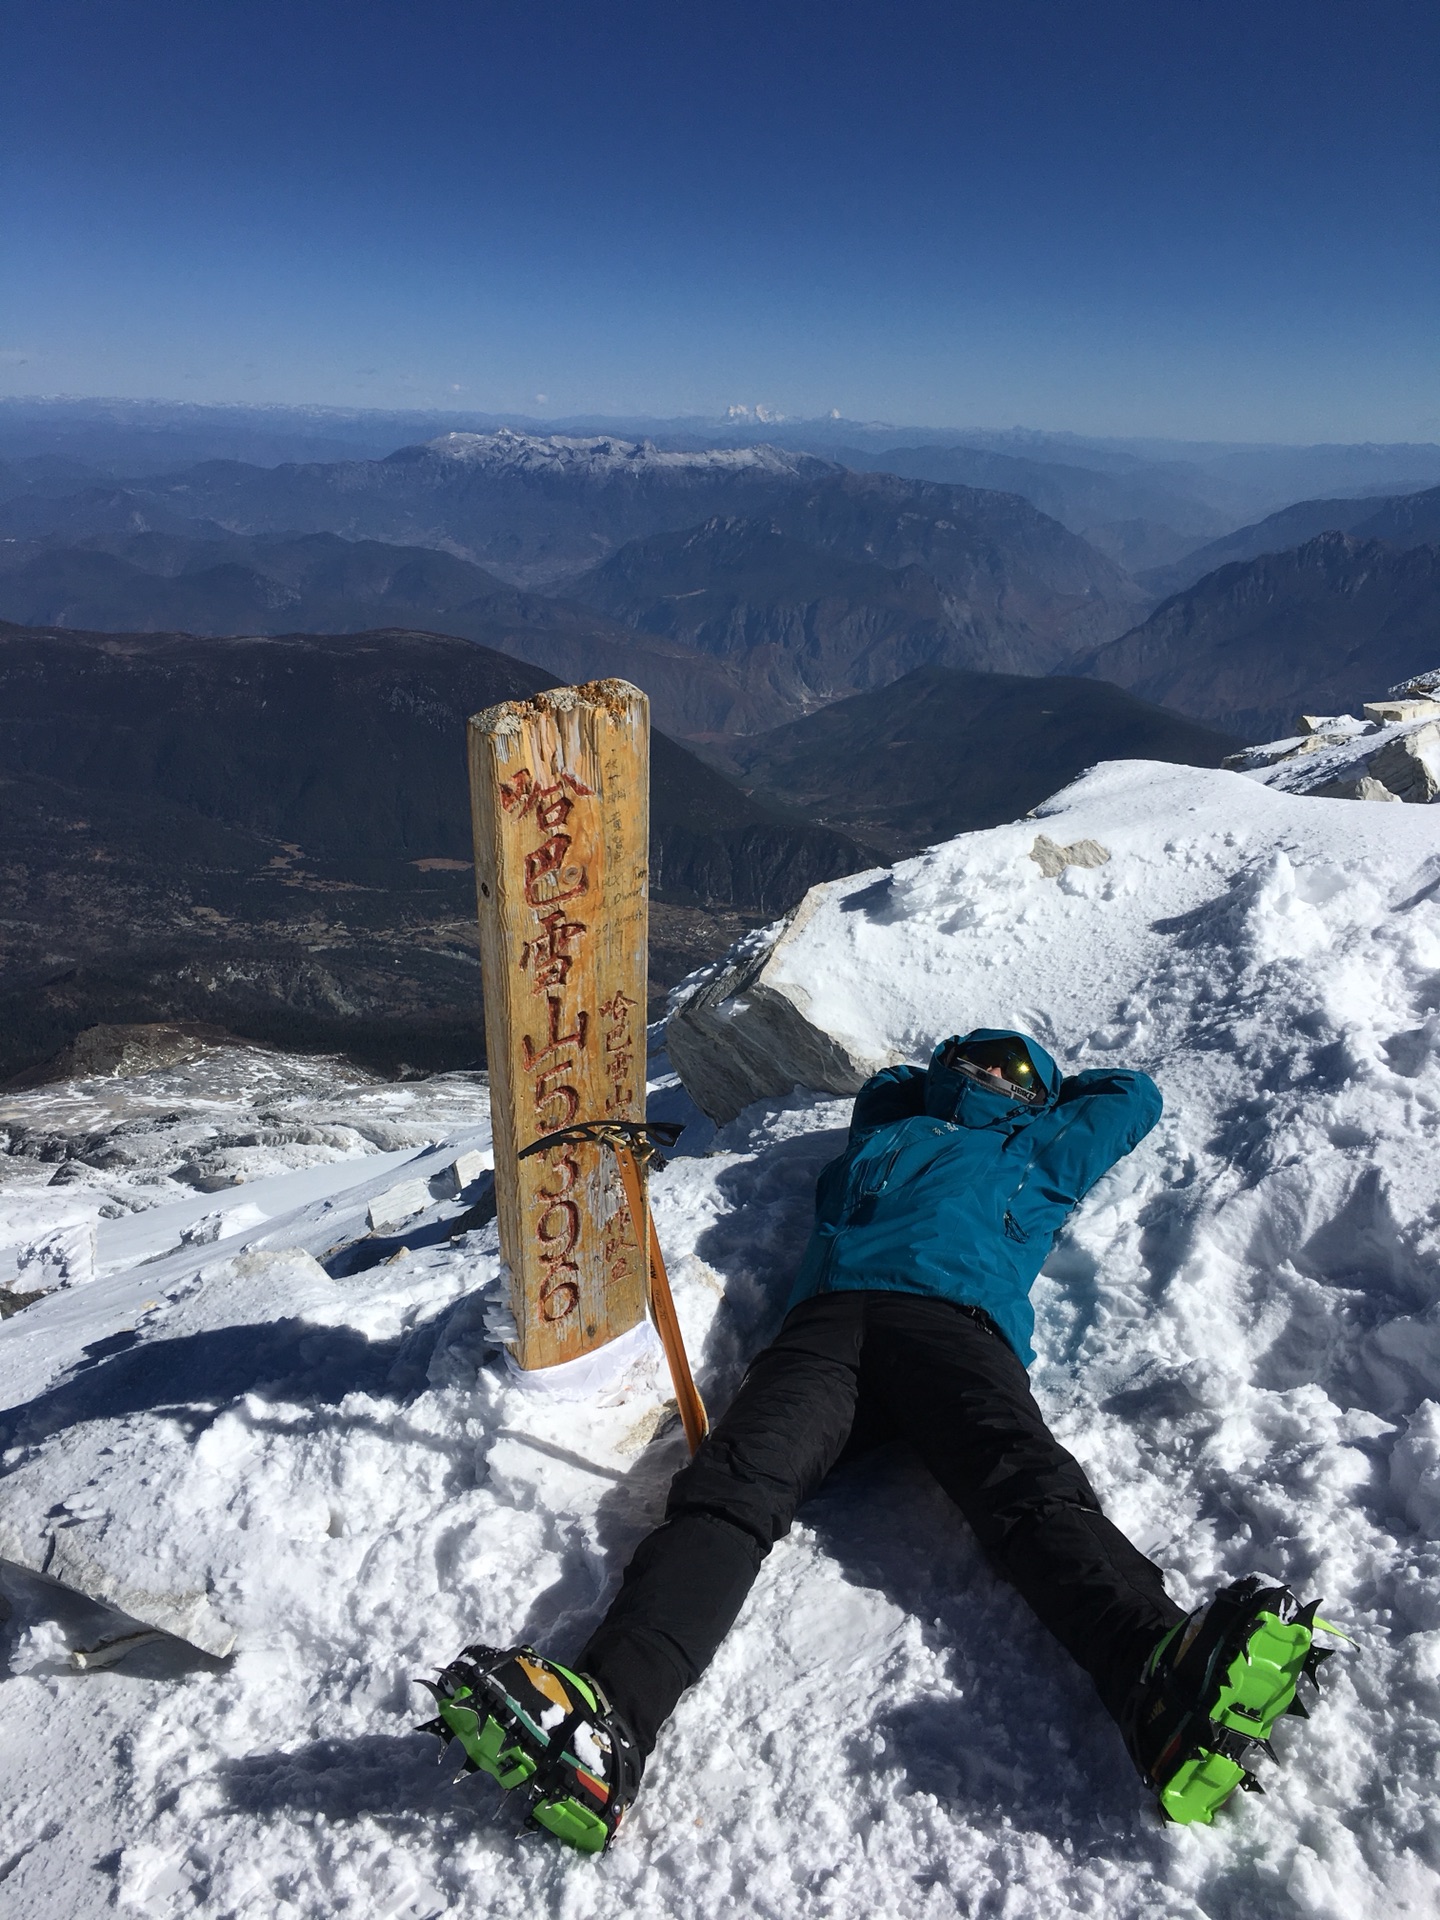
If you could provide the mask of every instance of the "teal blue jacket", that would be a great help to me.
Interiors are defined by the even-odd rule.
[[[870,1078],[856,1098],[846,1151],[823,1169],[817,1183],[815,1221],[789,1304],[829,1290],[880,1289],[935,1296],[984,1309],[1027,1365],[1033,1360],[1031,1287],[1069,1214],[1104,1173],[1151,1130],[1161,1115],[1162,1099],[1152,1079],[1140,1072],[1101,1068],[1063,1079],[1056,1061],[1029,1036],[1022,1035],[1046,1090],[1045,1104],[1033,1108],[939,1063],[947,1041],[937,1047],[928,1068],[891,1067]],[[1013,1037],[1008,1030],[978,1029],[965,1039]]]

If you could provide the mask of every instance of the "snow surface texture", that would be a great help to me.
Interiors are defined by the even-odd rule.
[[[1112,858],[1048,879],[1031,857],[1035,820],[972,835],[829,889],[785,960],[806,973],[811,1013],[862,1054],[920,1059],[936,1036],[982,1021],[1027,1026],[1075,1067],[1121,1061],[1151,1070],[1167,1097],[1161,1127],[1089,1197],[1038,1282],[1037,1395],[1121,1525],[1164,1564],[1183,1605],[1251,1569],[1288,1581],[1354,1632],[1311,1724],[1281,1723],[1282,1765],[1208,1831],[1159,1825],[1086,1681],[990,1573],[945,1497],[899,1449],[837,1475],[774,1553],[713,1669],[676,1712],[615,1848],[596,1862],[519,1831],[517,1811],[483,1778],[449,1787],[410,1681],[472,1641],[532,1638],[563,1656],[581,1645],[684,1453],[652,1351],[587,1401],[533,1393],[502,1365],[484,1328],[499,1271],[493,1224],[444,1240],[464,1202],[439,1199],[403,1228],[410,1250],[365,1235],[369,1202],[484,1142],[473,1082],[343,1088],[256,1053],[243,1059],[290,1089],[248,1103],[320,1133],[356,1113],[436,1141],[276,1171],[285,1143],[220,1150],[257,1171],[234,1196],[183,1190],[156,1163],[104,1170],[107,1206],[144,1199],[147,1211],[99,1221],[98,1275],[15,1314],[0,1330],[7,1475],[31,1497],[204,1576],[237,1647],[224,1663],[157,1641],[100,1670],[73,1671],[71,1655],[129,1626],[22,1573],[8,1575],[0,1884],[17,1920],[108,1914],[408,1918],[451,1912],[655,1920],[681,1913],[860,1916],[1432,1916],[1440,1903],[1440,1195],[1440,811],[1296,798],[1232,774],[1130,763],[1099,768],[1040,810],[1055,844],[1094,839]],[[696,1118],[653,1189],[658,1225],[699,1382],[716,1412],[777,1320],[807,1225],[815,1172],[838,1148],[850,1101],[798,1093],[752,1107],[719,1133]],[[176,1073],[13,1097],[0,1123],[97,1134],[147,1113],[177,1134],[223,1125],[218,1097]],[[193,1209],[245,1198],[265,1216],[200,1247],[183,1240]],[[679,1119],[695,1112],[658,1060],[651,1111]]]

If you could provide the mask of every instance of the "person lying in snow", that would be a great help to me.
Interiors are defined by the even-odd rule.
[[[614,1601],[572,1669],[533,1650],[470,1647],[439,1676],[435,1733],[461,1741],[467,1765],[528,1794],[533,1822],[586,1851],[603,1850],[635,1794],[645,1759],[682,1693],[700,1678],[739,1611],[768,1551],[839,1460],[892,1437],[907,1440],[959,1508],[995,1566],[1091,1678],[1142,1776],[1172,1819],[1209,1821],[1234,1788],[1254,1784],[1244,1764],[1294,1698],[1301,1672],[1315,1678],[1314,1605],[1301,1608],[1287,1589],[1243,1579],[1188,1617],[1167,1594],[1160,1571],[1104,1515],[1082,1467],[1051,1435],[1030,1390],[1031,1286],[1071,1211],[1109,1168],[1137,1145],[1161,1117],[1161,1094],[1145,1073],[1105,1069],[1068,1077],[1033,1038],[983,1028],[940,1044],[926,1069],[900,1065],[873,1076],[856,1097],[846,1150],[819,1175],[813,1230],[779,1335],[752,1363],[729,1410],[671,1485],[664,1522],[635,1551]]]

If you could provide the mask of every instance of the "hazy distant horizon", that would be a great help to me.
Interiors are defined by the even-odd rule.
[[[1399,0],[1280,0],[1160,9],[1132,0],[1061,9],[1050,0],[837,0],[830,7],[741,0],[719,7],[443,0],[400,11],[265,0],[140,0],[122,9],[59,0],[10,11],[0,89],[6,136],[0,208],[0,392],[428,410],[450,407],[535,417],[712,418],[738,403],[801,419],[1034,422],[1078,436],[1280,445],[1439,442],[1440,13]]]
[[[262,414],[350,422],[412,421],[440,425],[441,430],[491,432],[505,429],[538,434],[613,434],[621,438],[647,428],[671,432],[749,431],[759,439],[768,425],[789,433],[813,427],[841,439],[847,430],[866,436],[943,436],[947,439],[1012,440],[1017,447],[1072,442],[1077,448],[1106,446],[1125,451],[1186,448],[1261,452],[1336,447],[1440,451],[1440,440],[1385,440],[1374,434],[1351,440],[1252,440],[1076,431],[1037,424],[834,418],[774,413],[765,418],[734,416],[730,412],[657,414],[578,408],[565,414],[537,415],[514,408],[439,406],[382,407],[317,401],[284,401],[230,396],[203,400],[171,395],[0,393],[0,408],[97,409],[172,410],[189,414]]]

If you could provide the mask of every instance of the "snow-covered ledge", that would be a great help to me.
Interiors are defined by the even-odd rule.
[[[791,949],[802,943],[807,927],[837,895],[846,899],[887,881],[883,870],[815,886],[786,921],[744,937],[722,960],[683,986],[666,1024],[666,1045],[671,1062],[696,1104],[717,1124],[726,1124],[757,1099],[783,1096],[797,1086],[838,1094],[851,1094],[891,1058],[860,1039],[828,1028],[810,1017],[810,997],[800,975],[787,965]]]
[[[1145,1008],[1119,992],[1113,1018],[1096,1029],[1093,1005],[1107,978],[1121,978],[1120,952],[1158,966],[1190,913],[1224,912],[1251,863],[1246,850],[1284,844],[1293,865],[1345,876],[1334,884],[1372,884],[1380,871],[1431,873],[1437,837],[1428,808],[1365,807],[1268,788],[1236,773],[1127,760],[1099,765],[1020,821],[960,836],[895,865],[815,887],[787,923],[751,936],[679,990],[667,1029],[668,1054],[692,1098],[716,1123],[727,1123],[754,1101],[782,1097],[796,1087],[838,1095],[853,1094],[869,1074],[898,1060],[922,1062],[939,1037],[978,1025],[1016,1025],[1068,1058],[1083,1044],[1107,1059],[1146,1028]],[[1036,969],[1046,984],[1042,1005],[1035,996]]]

